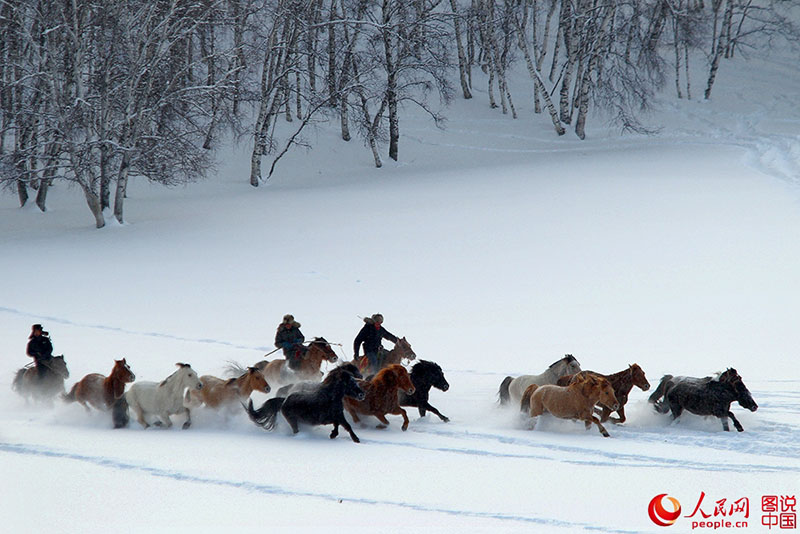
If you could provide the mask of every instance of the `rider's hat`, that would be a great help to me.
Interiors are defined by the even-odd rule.
[[[375,313],[377,314],[373,314],[371,318],[375,323],[383,323],[384,319],[383,315],[379,313]]]
[[[283,322],[288,324],[294,322],[294,318],[293,315],[289,314],[287,314],[283,316]]]

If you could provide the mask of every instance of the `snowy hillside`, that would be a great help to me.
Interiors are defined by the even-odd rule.
[[[324,126],[312,132],[315,149],[290,152],[265,188],[248,186],[249,147],[233,147],[221,154],[218,170],[207,182],[169,190],[134,181],[128,190],[126,224],[94,230],[80,191],[56,187],[50,193],[50,212],[18,208],[14,195],[0,195],[0,513],[9,532],[147,532],[308,531],[577,532],[660,532],[646,514],[649,501],[663,492],[679,500],[684,513],[672,530],[689,532],[695,506],[710,514],[719,500],[749,499],[749,525],[736,531],[762,532],[762,495],[796,496],[800,478],[800,393],[798,307],[800,282],[800,73],[794,64],[737,60],[720,72],[712,101],[678,101],[667,95],[651,122],[664,128],[656,137],[622,136],[594,121],[586,141],[555,136],[545,120],[524,106],[517,121],[488,108],[482,96],[452,105],[447,128],[439,131],[423,116],[404,121],[400,162],[375,170],[368,152],[357,140],[345,143]],[[204,407],[195,412],[192,429],[111,429],[110,416],[57,402],[53,407],[26,404],[10,387],[14,372],[28,361],[24,348],[31,323],[44,323],[71,370],[67,388],[89,372],[109,373],[114,358],[126,357],[138,379],[160,381],[173,371],[175,362],[189,362],[199,373],[222,376],[229,360],[251,365],[273,348],[274,330],[284,313],[294,313],[307,337],[324,335],[348,361],[363,315],[383,313],[386,329],[409,340],[419,358],[439,362],[452,388],[431,393],[431,402],[452,420],[447,423],[409,411],[411,426],[403,433],[396,415],[388,429],[354,426],[363,443],[328,439],[329,427],[306,428],[294,437],[283,420],[271,434],[257,427],[239,410],[226,418]],[[611,439],[574,422],[543,418],[532,432],[513,410],[497,407],[497,388],[506,375],[537,374],[568,352],[585,368],[611,374],[637,362],[655,387],[662,374],[704,376],[735,366],[760,406],[756,413],[731,406],[746,431],[723,432],[717,419],[685,415],[676,424],[651,410],[645,392],[633,389],[625,425],[607,425]]]

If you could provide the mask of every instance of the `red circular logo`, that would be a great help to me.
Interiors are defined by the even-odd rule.
[[[648,512],[651,519],[655,524],[664,527],[672,525],[680,515],[681,511],[681,507],[678,500],[665,494],[659,494],[650,501],[648,508]],[[673,510],[669,511],[663,507],[663,499],[665,498],[671,502]]]

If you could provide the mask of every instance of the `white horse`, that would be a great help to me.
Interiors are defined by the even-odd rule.
[[[539,385],[556,384],[557,380],[562,376],[576,373],[582,370],[579,363],[572,354],[566,354],[564,357],[550,365],[549,368],[539,375],[524,375],[514,378],[510,376],[506,377],[501,384],[499,391],[500,403],[504,405],[513,400],[515,406],[519,404],[524,392],[530,385],[534,384]]]
[[[126,401],[135,414],[140,424],[145,428],[150,426],[145,416],[151,414],[157,416],[159,420],[153,424],[157,426],[164,425],[168,428],[172,426],[170,414],[186,413],[186,421],[183,425],[183,429],[187,429],[191,425],[190,408],[193,403],[186,402],[185,389],[198,390],[202,388],[202,384],[197,374],[189,364],[177,363],[178,370],[160,383],[140,381],[133,384],[125,395]]]

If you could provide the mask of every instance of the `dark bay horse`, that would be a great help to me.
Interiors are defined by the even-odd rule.
[[[559,418],[583,420],[587,429],[594,423],[605,438],[610,436],[594,413],[594,406],[599,402],[615,410],[619,407],[610,382],[604,378],[591,374],[587,374],[577,378],[567,386],[549,385],[538,386],[534,383],[526,389],[521,400],[520,409],[532,417],[536,417],[545,413],[549,413]]]
[[[401,406],[407,406],[418,407],[419,413],[422,418],[426,415],[426,411],[430,411],[435,414],[444,422],[448,422],[450,420],[437,409],[429,403],[429,393],[432,386],[444,392],[449,390],[449,385],[440,366],[432,361],[419,360],[411,369],[410,377],[415,389],[414,393],[409,395],[402,391],[399,392],[399,402]]]
[[[379,353],[379,361],[377,367],[371,366],[367,357],[363,356],[358,360],[353,360],[353,363],[357,364],[363,375],[373,375],[382,369],[390,365],[397,364],[401,364],[403,359],[410,361],[414,360],[416,356],[410,344],[404,336],[397,341],[391,350]]]
[[[334,424],[334,428],[330,435],[331,439],[337,438],[340,424],[349,434],[353,442],[360,442],[343,413],[343,400],[346,396],[360,399],[364,399],[364,392],[348,368],[342,366],[331,370],[319,386],[311,391],[302,391],[291,393],[286,397],[277,397],[267,400],[259,409],[255,410],[251,399],[246,409],[251,421],[268,430],[273,430],[279,411],[289,423],[294,434],[299,432],[299,423],[314,425]]]
[[[18,370],[12,383],[12,389],[27,399],[32,398],[36,400],[52,401],[55,396],[65,393],[64,383],[69,377],[69,372],[63,355],[58,355],[41,364],[47,368],[47,372],[40,378],[36,367],[31,364]]]
[[[111,372],[108,377],[98,373],[89,374],[85,376],[71,388],[70,392],[62,397],[67,402],[79,402],[86,410],[90,411],[89,404],[99,411],[107,411],[124,393],[126,384],[135,381],[135,376],[126,362],[125,357],[121,360],[116,360]]]
[[[323,374],[320,370],[323,361],[336,362],[338,357],[325,338],[315,337],[309,343],[308,349],[300,362],[299,369],[291,370],[286,359],[278,359],[270,361],[262,361],[257,363],[253,366],[260,370],[268,382],[273,385],[284,384],[300,381],[312,381],[319,382]]]
[[[618,419],[611,419],[612,422],[621,424],[626,421],[624,407],[628,400],[629,394],[633,386],[637,386],[643,391],[648,391],[650,387],[644,372],[638,364],[634,363],[624,370],[610,375],[605,375],[591,371],[582,371],[574,375],[566,375],[558,379],[556,385],[565,386],[569,384],[571,380],[583,374],[594,374],[606,378],[611,384],[614,390],[615,395],[620,407],[616,410],[619,415]],[[601,422],[605,422],[610,419],[610,415],[614,412],[607,406],[601,405],[600,416]]]
[[[408,372],[401,364],[393,364],[381,370],[368,381],[361,381],[360,384],[366,395],[364,399],[356,400],[349,398],[344,400],[344,405],[356,423],[360,421],[358,414],[369,415],[377,417],[381,423],[377,428],[384,428],[390,423],[386,418],[386,414],[401,415],[403,419],[402,430],[407,430],[409,420],[406,411],[400,407],[398,395],[401,391],[410,395],[416,392]]]
[[[685,409],[694,414],[704,416],[714,416],[719,418],[725,431],[729,431],[728,418],[732,421],[737,431],[742,432],[743,428],[730,409],[731,402],[736,401],[743,407],[754,412],[758,407],[751,394],[743,382],[741,377],[735,369],[731,368],[715,377],[710,376],[701,378],[665,375],[649,399],[659,413],[666,413],[671,411],[673,420],[677,419]]]

